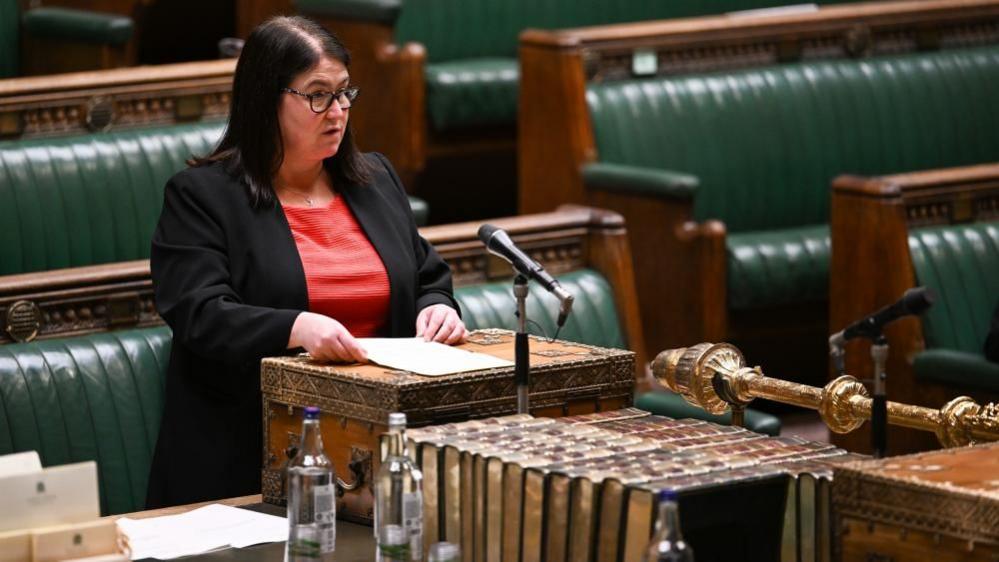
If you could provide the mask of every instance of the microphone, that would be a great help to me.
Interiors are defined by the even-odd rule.
[[[558,281],[553,277],[539,264],[517,247],[505,231],[491,224],[483,224],[478,231],[478,236],[489,252],[509,262],[518,273],[537,282],[560,301],[560,307],[557,322],[558,328],[562,327],[571,311],[574,297],[560,285]]]
[[[935,294],[931,289],[924,287],[917,287],[907,290],[899,300],[848,326],[843,330],[832,335],[829,340],[831,347],[842,348],[846,341],[859,337],[874,339],[880,337],[883,326],[901,317],[921,314],[929,308],[935,301]]]

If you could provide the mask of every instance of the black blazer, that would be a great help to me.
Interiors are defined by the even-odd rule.
[[[281,205],[256,210],[251,207],[245,183],[229,174],[221,163],[186,169],[167,182],[161,215],[152,240],[151,267],[157,310],[173,331],[162,422],[149,477],[146,508],[151,508],[259,493],[262,462],[262,411],[259,364],[262,357],[286,354],[292,325],[300,312],[309,309],[304,269]],[[366,154],[373,178],[369,185],[337,185],[338,195],[343,197],[385,264],[390,284],[390,315],[384,336],[414,336],[417,311],[438,302],[458,308],[453,296],[450,269],[417,230],[405,191],[390,164],[380,154]]]

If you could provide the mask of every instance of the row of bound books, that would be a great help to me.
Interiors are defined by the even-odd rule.
[[[773,438],[737,427],[689,419],[677,420],[632,408],[556,419],[516,415],[409,430],[409,452],[423,472],[425,545],[444,540],[461,544],[463,562],[639,562],[654,529],[658,491],[667,487],[679,491],[684,530],[700,559],[818,561],[829,559],[828,489],[817,483],[829,481],[832,462],[850,460],[853,456],[829,444],[784,437]],[[724,529],[729,545],[713,539]],[[745,552],[745,541],[753,541],[753,550]]]

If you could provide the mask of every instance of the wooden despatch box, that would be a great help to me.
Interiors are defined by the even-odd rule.
[[[315,405],[321,409],[321,429],[325,451],[335,465],[338,477],[349,483],[359,476],[365,480],[358,490],[345,492],[338,505],[338,514],[345,519],[371,523],[373,499],[370,483],[379,466],[378,437],[386,431],[389,412],[406,412],[410,428],[516,413],[516,392],[513,367],[485,370],[435,377],[422,376],[374,365],[346,365],[320,364],[302,356],[263,359],[261,374],[264,416],[262,493],[266,503],[284,503],[285,466],[297,447],[304,407]],[[529,395],[532,415],[553,417],[624,408],[632,403],[635,381],[634,352],[532,337],[530,344],[531,381]],[[490,329],[472,332],[464,348],[514,361],[514,335],[511,331]]]
[[[857,561],[989,561],[999,560],[999,442],[977,446],[943,450],[855,463],[836,468],[832,495],[838,548],[842,562]]]

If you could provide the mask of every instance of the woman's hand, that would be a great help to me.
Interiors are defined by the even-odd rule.
[[[293,326],[289,340],[289,348],[303,347],[315,359],[321,361],[348,362],[367,362],[367,353],[360,344],[341,323],[327,316],[303,311],[297,318]]]
[[[443,304],[435,304],[421,310],[416,320],[416,337],[423,337],[425,341],[433,341],[452,345],[464,342],[467,338],[467,331],[464,324],[455,309]]]

